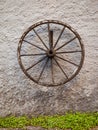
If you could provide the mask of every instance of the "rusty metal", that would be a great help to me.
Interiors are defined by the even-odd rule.
[[[32,25],[25,31],[20,39],[18,47],[18,60],[21,68],[27,77],[31,79],[33,81],[41,85],[48,86],[55,86],[62,85],[73,79],[79,72],[83,64],[84,58],[84,47],[81,39],[80,36],[72,27],[65,23],[59,21],[53,20],[45,20]],[[74,33],[74,37],[70,39],[66,42],[59,44],[61,45],[57,47],[58,44],[62,38],[62,36],[64,32],[66,29],[70,30],[73,35]],[[44,41],[42,37],[40,35],[36,30],[36,28],[43,26],[41,25],[46,25],[48,38],[49,41]],[[26,47],[26,43],[27,44],[31,45],[31,48],[34,47],[40,51],[36,53],[33,53],[34,51],[32,48],[32,54],[22,53],[21,52],[24,44]],[[73,50],[63,50],[61,49],[65,47],[72,42],[77,39],[79,43],[79,48],[77,51],[73,46]],[[44,60],[44,62],[40,68],[41,71],[37,72],[40,74],[37,77],[33,76],[27,71],[29,71],[34,67],[39,65],[39,64],[43,62]],[[61,63],[62,62],[64,62],[66,65],[67,63],[74,66],[72,68],[76,67],[76,69],[72,72],[70,76],[66,73],[64,66],[63,67]],[[78,64],[68,59],[68,54],[80,54],[80,60]],[[54,30],[51,26],[52,24],[58,26],[58,25],[62,26],[62,28],[56,40],[55,42],[54,40],[54,35],[55,31]],[[36,41],[35,43],[34,43],[26,38],[31,31],[32,31],[35,33],[29,36],[36,37],[41,41],[40,45],[37,45]],[[31,55],[33,63],[34,64],[27,66],[29,67],[25,67],[23,62],[22,61],[22,57],[30,57]],[[56,82],[59,80],[53,75],[58,71],[55,71],[55,67],[58,67],[60,71],[60,78],[62,78],[61,75],[65,76],[64,80],[62,81]],[[48,68],[50,70],[51,76],[49,82],[48,80],[49,76],[47,76],[45,75],[47,77],[42,78],[44,75],[44,72],[48,70],[46,70],[44,69]],[[40,56],[42,57],[37,61],[36,62],[33,58]],[[44,82],[44,78],[46,78],[48,82]],[[65,55],[67,54],[67,56],[62,56],[62,54]],[[49,64],[51,65],[47,67],[47,65]],[[61,62],[59,62],[60,59],[61,61]],[[70,70],[69,68],[68,71]],[[75,42],[74,44],[76,44]],[[42,46],[43,44],[43,48]],[[40,52],[41,51],[43,52]],[[68,66],[67,67],[68,69]]]

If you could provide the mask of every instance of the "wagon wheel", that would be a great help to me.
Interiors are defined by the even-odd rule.
[[[37,83],[46,86],[56,86],[61,85],[66,83],[75,77],[79,72],[83,64],[84,58],[84,48],[80,37],[78,33],[71,27],[67,24],[65,24],[59,21],[51,20],[45,20],[47,21],[42,21],[35,24],[30,27],[25,31],[20,39],[18,47],[18,58],[21,68],[25,74],[27,76],[32,80]]]

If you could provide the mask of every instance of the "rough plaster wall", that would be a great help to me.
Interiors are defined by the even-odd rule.
[[[31,114],[35,115],[40,114],[46,114],[63,113],[68,110],[89,111],[98,111],[98,0],[0,0],[0,116],[4,116],[12,114],[20,115],[25,114]],[[21,70],[17,60],[17,48],[20,37],[25,30],[32,24],[45,19],[52,19],[59,20],[65,22],[69,24],[78,31],[81,36],[85,46],[85,61],[82,69],[78,75],[71,81],[65,85],[54,88],[49,88],[35,84],[26,77]]]

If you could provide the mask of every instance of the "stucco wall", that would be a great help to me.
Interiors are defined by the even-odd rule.
[[[0,0],[0,116],[4,116],[12,114],[20,115],[25,114],[31,114],[35,115],[40,114],[45,114],[64,113],[69,110],[88,111],[98,111],[98,0]],[[50,19],[59,20],[65,22],[69,24],[78,31],[82,38],[85,48],[85,61],[82,69],[80,72],[73,80],[66,84],[55,88],[51,87],[49,88],[42,86],[36,84],[27,78],[21,70],[17,60],[17,50],[19,39],[23,32],[31,25],[35,23],[45,19]]]

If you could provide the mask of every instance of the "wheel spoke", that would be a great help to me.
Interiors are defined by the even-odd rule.
[[[58,48],[57,47],[56,51],[60,49],[66,45],[71,42],[78,37],[76,37],[76,36],[70,40]]]
[[[49,43],[50,48],[51,48],[51,44],[50,33],[50,26],[48,22],[48,31]]]
[[[50,30],[49,35],[49,37],[50,41],[49,39],[50,43],[50,50],[54,49],[53,48],[53,30]]]
[[[44,71],[47,64],[49,60],[49,58],[47,58],[46,62],[43,67],[38,79],[38,83]]]
[[[49,50],[45,43],[44,42],[39,35],[35,30],[34,28],[33,30],[38,37],[45,47]]]
[[[75,66],[79,67],[80,66],[70,61],[63,58],[56,55],[57,58],[58,56],[58,58],[63,60],[69,63],[74,65]]]
[[[23,41],[28,43],[33,46],[44,51],[46,51],[46,50],[30,42],[26,40],[23,40]]]
[[[19,56],[36,56],[41,55],[45,55],[47,53],[41,53],[39,54],[22,54]]]
[[[51,57],[51,68],[52,80],[53,84],[54,82],[54,78],[53,75],[54,77],[53,68],[53,59]]]
[[[46,58],[46,56],[44,57],[34,64],[25,70],[27,71],[36,65],[42,61]]]
[[[62,29],[60,34],[53,48],[55,48],[57,44],[63,33],[65,29],[65,25],[63,28],[64,29]]]
[[[79,51],[75,50],[77,51],[66,51],[60,52],[56,52],[56,54],[68,53],[74,53],[81,52],[83,51]]]
[[[68,76],[67,75],[62,68],[57,60],[54,58],[54,59],[58,66],[61,70],[63,74],[64,74],[67,79],[68,79]]]

